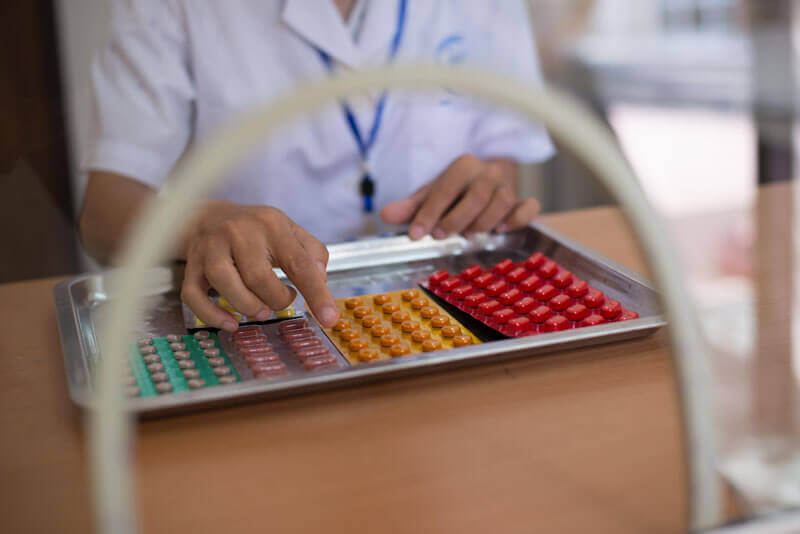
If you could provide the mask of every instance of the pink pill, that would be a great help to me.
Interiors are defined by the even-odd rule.
[[[314,347],[303,349],[297,352],[296,355],[300,361],[304,361],[312,357],[325,355],[330,353],[329,349],[323,346],[319,347]]]
[[[323,344],[322,340],[316,337],[311,338],[307,338],[295,341],[290,344],[290,349],[292,352],[296,352],[302,349],[311,347],[320,346]]]
[[[306,328],[308,324],[307,320],[303,319],[299,319],[295,320],[292,320],[281,323],[278,328],[281,335],[290,331]]]
[[[266,354],[262,355],[257,355],[249,356],[245,358],[247,365],[251,367],[255,365],[272,362],[278,362],[280,361],[279,357],[275,354]]]
[[[272,346],[268,344],[264,344],[262,345],[252,346],[248,347],[244,347],[239,351],[243,356],[263,354],[267,354],[274,353]]]
[[[304,368],[307,370],[314,370],[318,369],[332,366],[336,364],[336,358],[331,355],[326,356],[319,356],[308,359],[304,361]]]

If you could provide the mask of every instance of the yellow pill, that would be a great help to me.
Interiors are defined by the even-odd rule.
[[[411,301],[411,307],[416,310],[420,310],[424,308],[429,305],[429,300],[426,298],[418,298]]]
[[[450,322],[449,318],[443,315],[438,315],[430,319],[432,328],[441,328],[449,324]]]
[[[390,295],[384,294],[380,294],[382,295],[378,295],[374,296],[373,300],[374,304],[381,306],[387,303],[391,302],[392,298]]]
[[[452,325],[443,326],[441,332],[443,337],[448,338],[453,338],[461,334],[461,330],[458,326]]]
[[[364,305],[364,304],[363,300],[357,297],[352,297],[345,300],[345,306],[346,308],[351,310]]]
[[[417,343],[421,343],[427,340],[431,339],[431,332],[427,330],[420,329],[413,332],[411,336],[412,340]]]
[[[406,320],[401,324],[401,328],[404,333],[412,333],[420,329],[421,327],[420,323],[414,321]]]
[[[369,343],[362,339],[354,339],[349,342],[348,347],[352,352],[357,352],[369,347]]]
[[[391,328],[383,324],[379,324],[371,328],[371,333],[373,337],[380,337],[387,334],[391,333]]]
[[[363,362],[379,360],[379,354],[375,350],[369,349],[362,349],[358,354],[358,359]]]
[[[390,347],[399,343],[400,339],[395,335],[391,334],[388,334],[381,336],[380,341],[381,346],[386,347]]]
[[[415,289],[411,289],[411,290],[404,291],[401,295],[402,299],[405,301],[412,301],[420,296],[420,291]]]
[[[442,346],[440,341],[432,339],[427,339],[422,344],[422,348],[423,352],[430,352],[440,350]]]
[[[286,318],[293,317],[295,314],[295,310],[291,307],[276,312],[276,317],[281,318]]]
[[[343,319],[341,319],[333,326],[333,330],[337,332],[341,332],[341,331],[350,329],[351,325],[350,321]]]
[[[407,311],[400,310],[393,313],[391,317],[392,322],[396,324],[400,324],[406,321],[410,320],[410,315]]]
[[[383,305],[382,308],[383,313],[387,315],[390,315],[400,310],[400,305],[393,303],[390,302]]]
[[[423,318],[427,319],[431,319],[439,314],[439,310],[437,308],[430,306],[424,307],[420,310],[420,314]]]
[[[453,344],[455,347],[459,347],[471,345],[473,341],[471,337],[466,335],[461,335],[453,338]]]
[[[353,315],[357,318],[361,319],[371,314],[372,310],[368,307],[366,306],[362,306],[353,310]]]
[[[401,344],[397,344],[390,347],[390,355],[393,357],[398,357],[407,355],[411,352],[408,346]]]
[[[349,329],[347,330],[341,331],[339,335],[340,335],[341,339],[345,341],[350,341],[356,339],[360,337],[359,333],[355,330]]]
[[[376,325],[380,324],[381,320],[379,316],[373,315],[368,315],[361,320],[361,325],[366,328],[371,328]]]

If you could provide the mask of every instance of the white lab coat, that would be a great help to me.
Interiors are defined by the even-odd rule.
[[[332,0],[117,0],[113,38],[94,62],[95,107],[90,156],[86,168],[118,172],[159,189],[186,149],[232,117],[302,85],[330,75],[312,44],[330,54],[338,69],[356,69],[385,64],[398,20],[398,0],[367,0],[357,34],[341,18]],[[275,205],[323,241],[334,242],[357,236],[372,228],[387,229],[363,214],[358,187],[361,165],[357,146],[337,103],[288,125],[242,165],[213,196],[240,203]],[[368,161],[376,182],[375,208],[405,197],[440,173],[455,158],[468,152],[482,158],[509,157],[524,162],[543,161],[554,152],[544,129],[511,117],[444,88],[424,95],[395,91],[389,92],[382,124]],[[408,0],[406,26],[395,62],[466,63],[499,72],[532,85],[540,83],[539,67],[524,0]],[[363,133],[372,125],[378,93],[349,99]]]

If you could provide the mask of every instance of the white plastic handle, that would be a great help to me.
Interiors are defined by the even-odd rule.
[[[684,419],[691,499],[690,525],[694,530],[714,526],[721,518],[721,494],[716,472],[716,436],[712,410],[709,360],[699,329],[696,311],[687,291],[670,242],[611,133],[581,102],[553,88],[535,89],[482,70],[419,65],[407,65],[344,74],[298,90],[227,125],[195,149],[175,173],[170,191],[147,206],[132,228],[131,237],[123,255],[120,298],[112,303],[110,323],[107,328],[98,389],[99,405],[92,416],[90,428],[94,471],[94,492],[98,524],[103,531],[117,533],[135,531],[130,472],[127,461],[130,420],[123,415],[123,397],[118,384],[130,324],[139,319],[135,310],[143,291],[145,270],[166,259],[178,240],[178,232],[193,206],[210,192],[238,163],[264,142],[267,136],[282,124],[338,99],[361,91],[388,88],[452,88],[517,110],[532,120],[542,122],[553,137],[585,163],[620,204],[633,226],[662,290],[678,367]]]

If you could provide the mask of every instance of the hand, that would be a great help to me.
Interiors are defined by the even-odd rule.
[[[210,201],[195,222],[184,246],[187,264],[181,294],[183,300],[204,323],[233,332],[239,327],[236,319],[228,312],[215,305],[208,295],[209,288],[213,287],[238,311],[259,321],[268,319],[271,315],[270,310],[280,310],[290,305],[296,296],[296,290],[283,284],[273,272],[273,267],[280,267],[304,296],[314,314],[323,326],[331,326],[339,319],[339,313],[326,282],[328,252],[325,246],[278,209],[261,206],[247,206],[221,201]]]
[[[469,234],[489,231],[506,232],[526,226],[539,214],[540,206],[535,198],[517,199],[517,168],[515,163],[507,160],[493,160],[486,162],[469,155],[465,155],[458,158],[435,179],[418,190],[409,197],[385,206],[380,215],[389,224],[410,224],[409,238],[416,240],[428,234],[439,240],[456,233]]]

